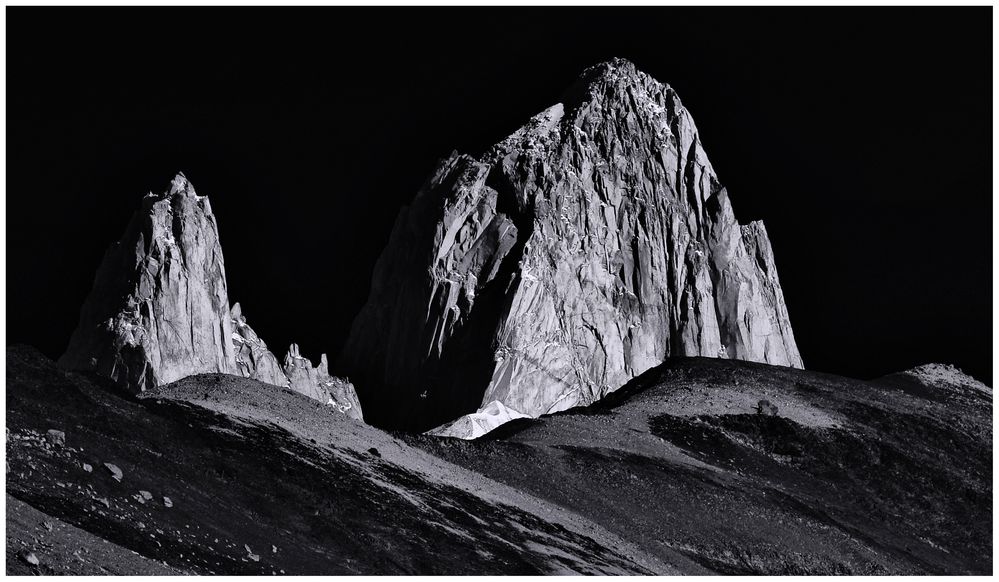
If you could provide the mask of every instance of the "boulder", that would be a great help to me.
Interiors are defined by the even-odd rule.
[[[53,429],[49,429],[46,434],[46,438],[49,443],[55,446],[60,446],[60,447],[65,445],[65,432]]]
[[[118,482],[121,482],[123,478],[123,471],[117,466],[111,463],[104,463],[104,466],[111,475],[114,480]]]

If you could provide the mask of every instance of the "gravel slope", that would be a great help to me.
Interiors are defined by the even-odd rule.
[[[693,358],[671,361],[649,372],[599,403],[535,420],[517,420],[474,442],[414,436],[407,440],[453,462],[562,505],[661,556],[678,551],[713,571],[746,574],[990,573],[992,566],[992,393],[973,388],[917,389],[894,377],[868,382],[785,368],[725,360]],[[777,415],[757,414],[761,399],[776,407]]]

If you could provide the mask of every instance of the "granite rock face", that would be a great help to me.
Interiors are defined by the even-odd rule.
[[[265,343],[248,324],[239,303],[235,303],[231,310],[231,318],[234,331],[232,337],[233,342],[237,349],[236,358],[236,363],[239,375],[277,386],[288,386],[288,380],[277,358],[270,352]]]
[[[285,357],[283,369],[288,381],[287,386],[295,391],[335,407],[346,415],[359,420],[363,420],[360,404],[353,386],[349,381],[331,376],[328,371],[328,363],[326,354],[321,354],[319,366],[313,367],[309,360],[301,355],[297,344],[292,344]]]
[[[670,356],[692,355],[735,358],[801,368],[802,364],[788,318],[767,232],[759,222],[741,226],[703,148],[692,118],[672,89],[636,69],[632,63],[618,59],[588,69],[562,99],[480,157],[454,154],[444,160],[396,222],[388,244],[376,266],[369,299],[356,318],[339,363],[362,387],[369,420],[382,425],[425,430],[497,401],[513,412],[535,416],[593,402]]]
[[[288,388],[316,400],[335,407],[341,412],[352,418],[363,421],[363,414],[353,385],[347,380],[331,376],[328,371],[326,354],[321,355],[319,366],[315,367],[300,352],[298,344],[292,344],[285,356],[283,364],[279,364],[278,360],[249,325],[239,303],[232,307],[231,314],[234,331],[232,338],[237,349],[236,362],[239,375],[277,386]]]
[[[139,392],[196,374],[211,373],[236,374],[280,387],[287,387],[330,405],[352,418],[363,419],[356,393],[349,382],[329,375],[325,355],[316,369],[298,353],[298,347],[293,345],[282,366],[246,321],[238,302],[230,310],[223,256],[219,240],[217,224],[207,197],[199,196],[183,174],[177,174],[166,194],[145,196],[141,209],[134,215],[124,236],[107,252],[95,280],[94,286],[82,309],[79,323],[59,364],[65,368],[97,372],[129,390]]]
[[[208,198],[198,195],[183,174],[178,174],[164,194],[148,194],[143,200],[141,209],[133,216],[122,239],[108,250],[98,271],[93,288],[82,309],[79,323],[59,364],[66,368],[94,371],[131,390],[140,391],[194,374],[212,372],[237,373],[224,265],[217,225]]]

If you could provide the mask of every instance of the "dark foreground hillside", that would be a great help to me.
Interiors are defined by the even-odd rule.
[[[928,385],[902,373],[870,383],[799,370],[725,360],[694,358],[668,361],[597,404],[534,420],[516,420],[477,441],[444,440],[421,436],[408,440],[435,454],[517,488],[535,494],[590,519],[661,557],[677,551],[708,569],[722,573],[779,574],[992,573],[992,390],[956,384]]]
[[[7,573],[448,574],[583,573],[989,573],[991,569],[991,391],[928,387],[903,376],[870,383],[761,365],[698,359],[667,363],[594,406],[532,421],[517,421],[477,441],[393,435],[356,422],[301,395],[242,378],[220,375],[195,376],[133,399],[95,377],[63,372],[33,349],[20,347],[7,350]]]
[[[7,507],[7,567],[10,574],[96,573],[357,574],[427,574],[642,573],[678,571],[575,515],[440,460],[301,395],[239,377],[219,375],[195,376],[135,399],[120,396],[97,378],[62,372],[33,349],[12,348],[7,351],[7,493],[17,501]],[[63,446],[47,440],[49,429],[65,432]],[[69,526],[84,534],[69,542],[61,541]]]

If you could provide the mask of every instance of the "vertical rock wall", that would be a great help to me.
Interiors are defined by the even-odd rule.
[[[594,401],[668,357],[678,355],[729,357],[801,368],[802,363],[794,341],[767,234],[761,223],[740,226],[701,144],[694,122],[673,90],[619,59],[588,69],[560,103],[548,109],[479,158],[454,154],[444,161],[397,220],[389,242],[376,267],[369,299],[356,319],[339,364],[361,385],[369,419],[386,426],[426,429],[495,401],[515,412],[535,416]]]

